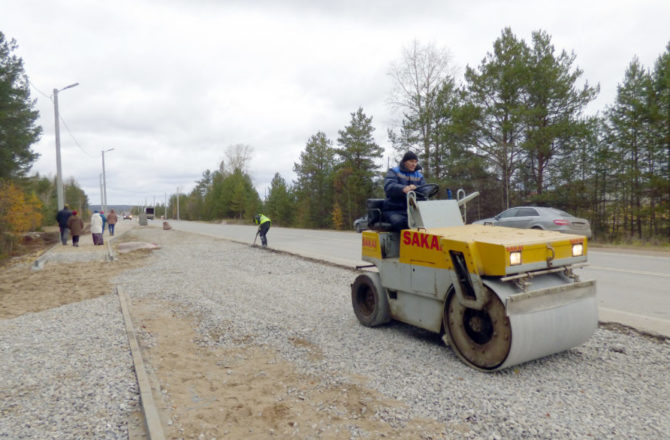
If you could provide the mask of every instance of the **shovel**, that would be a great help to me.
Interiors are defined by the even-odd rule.
[[[257,232],[254,239],[253,244],[252,243],[251,247],[255,247],[255,244],[260,231],[257,231]]]

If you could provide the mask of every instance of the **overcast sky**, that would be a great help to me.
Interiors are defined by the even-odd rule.
[[[88,195],[90,204],[100,204],[101,150],[115,148],[105,154],[108,205],[161,203],[178,189],[189,193],[206,169],[216,170],[228,145],[249,144],[254,151],[248,171],[262,199],[276,171],[290,183],[295,179],[293,167],[310,136],[322,130],[334,142],[359,105],[373,119],[376,141],[392,155],[386,133],[399,119],[387,103],[393,86],[388,73],[390,64],[401,59],[402,49],[413,42],[434,44],[449,51],[459,83],[466,66],[477,67],[505,27],[510,27],[517,37],[529,42],[532,31],[542,29],[550,35],[556,49],[576,53],[575,65],[584,71],[583,78],[602,89],[590,112],[600,111],[615,101],[616,89],[633,57],[650,69],[670,41],[670,1],[571,1],[451,1],[348,0],[342,1],[118,0],[107,2],[76,0],[0,0],[0,29],[7,39],[15,39],[36,99],[44,136],[32,149],[41,155],[32,170],[51,177],[56,175],[53,92],[75,82],[78,86],[59,93],[62,168],[65,180],[73,177]]]

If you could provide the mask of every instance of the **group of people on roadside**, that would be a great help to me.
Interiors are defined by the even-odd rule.
[[[416,189],[425,184],[425,180],[421,171],[417,155],[410,151],[405,154],[397,166],[389,169],[385,177],[384,186],[386,197],[384,205],[383,219],[392,225],[392,230],[397,231],[407,228],[407,203],[406,196],[408,192]],[[65,205],[63,209],[58,212],[56,218],[59,225],[62,244],[66,246],[68,233],[72,236],[73,246],[78,246],[80,236],[84,228],[83,221],[76,211],[70,211],[69,206]],[[112,237],[114,236],[115,226],[118,220],[117,215],[113,209],[106,217],[104,212],[95,210],[90,218],[91,232],[94,245],[104,245],[103,236],[106,225]],[[254,222],[259,226],[257,234],[261,237],[262,247],[267,247],[267,240],[266,236],[271,226],[271,220],[266,216],[259,213],[254,218]]]
[[[67,245],[68,240],[68,236],[72,236],[72,242],[73,246],[78,247],[80,237],[84,230],[84,223],[77,210],[71,210],[67,203],[62,210],[58,211],[56,218],[59,226],[60,234],[60,238],[63,245]],[[94,245],[103,245],[103,235],[106,226],[111,236],[114,236],[115,226],[118,221],[118,217],[113,208],[110,213],[105,216],[104,212],[95,210],[92,215],[90,221],[91,232]]]

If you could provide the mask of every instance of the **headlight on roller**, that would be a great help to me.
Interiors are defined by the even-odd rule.
[[[521,264],[521,251],[513,251],[509,253],[510,257],[510,265],[512,266]]]
[[[572,256],[575,257],[582,256],[584,250],[583,243],[576,243],[572,245]]]

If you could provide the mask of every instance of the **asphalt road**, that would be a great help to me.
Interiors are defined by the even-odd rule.
[[[596,279],[600,320],[618,322],[643,330],[670,336],[670,255],[654,255],[624,250],[608,250],[590,249],[588,255],[590,264],[582,270],[583,278]]]
[[[584,279],[596,279],[600,321],[615,322],[631,326],[641,330],[670,337],[670,255],[653,255],[623,250],[611,250],[589,249],[589,266],[578,270],[578,274]],[[268,243],[271,248],[348,267],[367,264],[360,259],[360,234],[352,232],[312,230],[272,227],[268,235]],[[216,224],[168,220],[173,229],[253,244],[257,226]],[[158,221],[149,221],[150,226],[160,227],[162,223]]]

